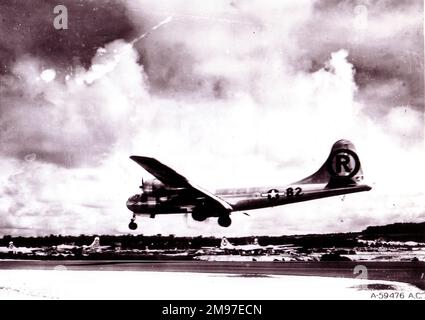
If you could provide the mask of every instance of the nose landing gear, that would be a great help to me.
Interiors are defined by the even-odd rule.
[[[133,214],[133,218],[131,219],[129,224],[128,226],[130,230],[136,230],[138,226],[137,227],[137,223],[134,222],[136,218],[136,216],[137,215]]]

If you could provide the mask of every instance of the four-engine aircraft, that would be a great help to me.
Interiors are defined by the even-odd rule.
[[[129,225],[130,230],[135,230],[137,226],[135,219],[137,214],[148,214],[152,219],[158,214],[190,213],[195,221],[203,221],[211,217],[217,217],[219,226],[226,227],[231,225],[230,213],[238,211],[243,211],[271,207],[293,203],[371,190],[370,186],[361,183],[363,179],[363,174],[359,158],[352,143],[347,140],[339,140],[333,146],[327,159],[317,172],[299,181],[285,186],[236,189],[223,189],[213,193],[200,188],[172,169],[153,158],[138,156],[129,157],[140,165],[156,178],[149,181],[144,181],[140,187],[142,192],[129,198],[126,206],[134,213]]]

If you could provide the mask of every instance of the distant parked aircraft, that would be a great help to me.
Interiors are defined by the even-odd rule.
[[[0,247],[0,253],[23,254],[33,253],[35,251],[40,250],[40,248],[32,248],[20,247],[16,247],[13,242],[14,241],[10,241],[8,245],[8,247]]]

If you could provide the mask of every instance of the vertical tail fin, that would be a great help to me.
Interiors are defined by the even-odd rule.
[[[13,241],[10,241],[8,247],[9,254],[10,253],[15,254],[17,253],[17,249],[14,244]]]
[[[220,248],[223,249],[229,249],[233,247],[233,245],[231,245],[229,241],[224,237],[223,237],[220,244]]]
[[[101,250],[100,243],[100,239],[99,237],[95,237],[93,242],[88,246],[85,246],[84,244],[83,248],[84,250],[93,251],[99,251]]]
[[[335,142],[327,159],[317,172],[310,176],[297,182],[297,184],[310,184],[327,183],[327,188],[338,188],[351,186],[355,186],[363,180],[363,174],[359,157],[356,152],[354,144],[347,140],[343,139]]]

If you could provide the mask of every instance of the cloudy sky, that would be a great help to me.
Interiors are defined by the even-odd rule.
[[[142,177],[150,176],[128,158],[132,154],[154,156],[206,189],[283,184],[299,180],[315,171],[325,160],[333,143],[342,137],[353,141],[360,156],[366,180],[374,189],[370,192],[320,200],[252,212],[250,217],[237,213],[232,214],[233,224],[227,230],[218,226],[215,218],[201,224],[181,216],[138,217],[139,229],[133,233],[158,234],[235,236],[358,231],[368,226],[397,222],[425,221],[424,166],[424,79],[423,2],[419,0],[343,0],[277,1],[209,0],[205,1],[75,0],[30,0],[0,2],[0,235],[16,235],[129,233],[127,227],[131,214],[125,206],[126,199],[137,191]],[[53,7],[63,3],[68,9],[68,30],[55,30]]]

